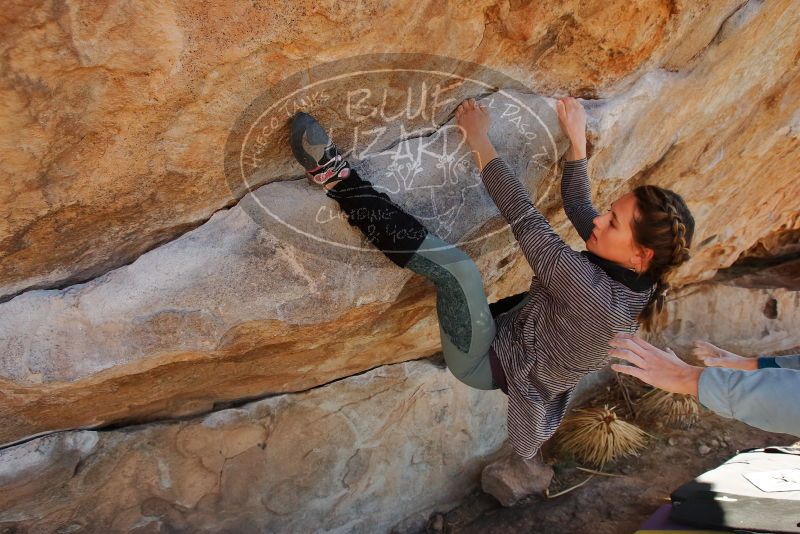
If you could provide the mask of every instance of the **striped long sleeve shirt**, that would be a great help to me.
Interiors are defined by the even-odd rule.
[[[636,319],[654,291],[652,279],[632,276],[631,271],[586,252],[578,252],[567,246],[530,200],[525,189],[502,158],[494,158],[481,170],[484,185],[511,229],[535,275],[530,285],[528,302],[518,310],[497,316],[497,334],[491,346],[504,371],[509,399],[507,424],[510,443],[520,456],[531,459],[561,423],[575,388],[582,377],[604,366],[608,360],[609,340],[618,332],[634,333],[638,327]],[[589,239],[597,213],[591,202],[586,159],[565,162],[562,178],[562,194],[565,211],[583,240]]]

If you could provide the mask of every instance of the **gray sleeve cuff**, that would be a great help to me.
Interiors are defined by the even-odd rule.
[[[698,398],[703,405],[721,416],[736,419],[755,427],[772,432],[777,432],[800,436],[800,371],[785,369],[772,369],[768,368],[752,371],[721,368],[707,368],[701,374],[698,385]]]
[[[713,367],[704,369],[700,375],[698,383],[698,400],[705,407],[724,417],[730,418],[734,416],[730,401],[729,388],[728,380],[734,370],[730,369]]]
[[[777,367],[788,369],[800,370],[800,355],[788,355],[786,356],[778,356],[773,358]]]

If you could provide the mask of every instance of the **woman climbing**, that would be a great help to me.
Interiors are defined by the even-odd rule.
[[[640,323],[649,324],[661,309],[667,285],[664,276],[687,259],[695,222],[680,195],[655,186],[641,186],[614,201],[602,216],[592,207],[587,169],[584,108],[573,98],[558,99],[556,109],[560,125],[572,143],[564,164],[561,187],[565,211],[586,245],[587,251],[577,253],[563,242],[530,200],[524,187],[496,152],[488,137],[490,117],[485,108],[468,99],[456,108],[456,118],[480,170],[485,187],[509,225],[534,273],[529,292],[492,310],[485,296],[481,275],[471,258],[458,248],[439,239],[351,168],[318,122],[305,112],[294,115],[291,125],[291,149],[314,183],[321,184],[347,215],[349,224],[359,227],[369,241],[398,266],[408,268],[432,281],[437,290],[437,307],[443,355],[450,371],[465,384],[482,390],[502,389],[509,397],[507,426],[510,440],[517,454],[531,459],[560,424],[576,385],[583,376],[604,366],[608,360],[608,341],[617,333],[635,333]]]

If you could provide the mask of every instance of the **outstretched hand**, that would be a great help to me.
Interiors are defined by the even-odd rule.
[[[486,106],[477,104],[474,99],[467,99],[456,108],[455,114],[458,125],[465,137],[475,160],[478,169],[482,171],[486,164],[498,156],[489,138],[488,133],[491,120]]]
[[[608,352],[612,356],[626,361],[633,365],[612,364],[612,370],[636,377],[648,384],[671,393],[689,394],[697,396],[699,376],[702,372],[702,368],[689,365],[678,357],[670,348],[665,351],[661,350],[638,337],[625,334],[618,334],[608,343],[614,348]]]
[[[474,99],[468,99],[461,103],[455,110],[455,115],[458,125],[462,130],[466,138],[467,142],[471,145],[480,140],[487,137],[491,120],[490,116],[485,105],[478,105]]]
[[[566,136],[574,143],[581,141],[585,143],[587,118],[585,109],[574,97],[566,97],[557,100],[556,105],[556,110],[560,125]]]
[[[756,370],[758,367],[757,359],[744,357],[735,354],[715,346],[707,342],[698,340],[694,342],[694,347],[691,353],[709,367],[721,367],[744,370]]]

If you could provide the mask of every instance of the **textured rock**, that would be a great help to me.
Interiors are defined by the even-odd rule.
[[[206,224],[138,258],[134,263],[65,290],[32,290],[0,305],[0,343],[6,348],[0,355],[3,388],[0,415],[13,423],[0,430],[0,443],[8,443],[49,430],[93,426],[114,421],[184,415],[211,409],[215,403],[274,393],[303,390],[382,364],[412,359],[440,349],[432,284],[393,264],[370,246],[360,246],[360,234],[340,218],[318,222],[320,208],[336,214],[335,202],[302,180],[267,184],[232,208],[216,213]],[[447,226],[447,239],[460,242],[480,228],[490,228],[498,211],[487,195],[472,187],[463,202],[463,212]],[[496,266],[517,249],[508,228],[492,232],[491,239],[465,243],[464,248],[480,259],[489,283],[505,270]],[[421,178],[403,203],[411,212],[431,211],[432,199]],[[530,106],[545,114],[550,130],[556,126],[552,103],[527,95]],[[502,144],[522,162],[528,152],[521,137]],[[525,181],[533,188],[548,167],[533,167]],[[352,247],[309,245],[307,234]],[[453,190],[464,196],[459,183],[439,187],[439,198]],[[391,178],[375,173],[374,182],[391,190]],[[380,156],[364,165],[365,175],[382,164]],[[425,141],[432,149],[447,142],[444,137]],[[481,183],[474,164],[471,168],[474,184]],[[425,178],[432,182],[440,176],[432,170]],[[427,225],[443,224],[434,218]]]
[[[800,38],[793,30],[799,20],[791,1],[653,2],[641,6],[622,1],[516,5],[488,0],[458,7],[429,1],[403,2],[388,7],[370,1],[348,7],[311,5],[217,6],[212,10],[189,4],[129,5],[115,3],[102,10],[89,3],[16,3],[2,19],[2,116],[4,163],[0,202],[18,208],[3,218],[0,233],[0,295],[88,279],[196,226],[243,194],[227,189],[220,169],[231,120],[267,86],[319,62],[344,58],[367,51],[430,52],[434,41],[436,54],[480,63],[512,75],[541,95],[570,93],[601,100],[594,109],[597,158],[592,167],[598,178],[616,184],[654,166],[654,181],[697,185],[696,194],[711,180],[718,186],[695,205],[736,204],[753,196],[739,186],[762,187],[761,176],[774,196],[782,196],[781,213],[797,212],[795,189],[780,178],[791,175],[787,156],[796,150],[796,59]],[[763,217],[774,206],[758,206],[748,225],[731,228],[732,243],[724,235],[689,272],[704,274],[727,263],[777,223]],[[700,217],[706,240],[730,223],[732,215]],[[285,148],[263,180],[273,180],[294,172]],[[342,38],[341,31],[358,38]]]
[[[798,159],[798,133],[800,129],[800,69],[798,65],[800,34],[787,26],[785,5],[751,2],[743,8],[751,15],[732,19],[721,30],[719,38],[680,71],[654,70],[641,77],[627,92],[610,96],[596,125],[597,137],[589,170],[600,182],[600,197],[611,201],[616,192],[612,184],[625,180],[633,184],[643,181],[675,189],[686,198],[697,222],[693,259],[681,268],[674,281],[680,284],[712,277],[717,269],[728,266],[757,241],[795,219],[800,208],[800,184],[793,169]],[[785,31],[788,40],[770,41],[769,36]],[[746,52],[738,47],[748,42]]]
[[[667,304],[663,328],[655,338],[659,344],[668,345],[680,354],[687,356],[694,340],[701,339],[741,355],[774,354],[789,351],[800,351],[800,293],[782,288],[763,289],[720,284],[701,284],[681,289]]]
[[[505,437],[505,396],[499,392],[483,392],[463,386],[447,371],[424,361],[387,366],[301,394],[280,395],[196,419],[151,424],[112,431],[72,431],[49,435],[0,451],[0,525],[21,531],[152,532],[386,532],[396,523],[423,524],[432,511],[449,507],[476,485],[482,464],[498,450]]]
[[[797,294],[749,278],[744,287],[697,284],[744,257],[794,254],[800,218],[800,182],[796,178],[800,116],[800,14],[792,0],[696,2],[567,1],[560,4],[480,1],[461,5],[432,2],[267,5],[166,3],[15,2],[0,15],[0,200],[0,386],[0,445],[60,429],[121,424],[200,413],[255,397],[301,391],[379,366],[425,356],[439,349],[432,286],[364,248],[327,199],[300,180],[280,124],[262,145],[256,170],[238,185],[226,173],[231,140],[248,133],[239,129],[254,103],[285,89],[321,81],[319,64],[429,66],[438,60],[359,55],[385,51],[438,54],[487,66],[489,86],[455,88],[452,101],[418,117],[392,122],[375,150],[440,149],[450,142],[449,112],[465,96],[519,98],[535,110],[537,134],[547,148],[532,147],[507,108],[495,107],[492,137],[558,230],[573,245],[580,244],[560,210],[556,161],[563,150],[550,97],[581,96],[589,114],[590,170],[599,208],[630,187],[646,181],[673,188],[685,196],[698,221],[693,257],[672,281],[682,288],[670,304],[661,340],[682,351],[697,336],[746,354],[797,349]],[[202,442],[203,458],[184,456],[170,432],[195,423],[181,422],[124,431],[63,433],[6,449],[0,502],[16,502],[10,521],[65,526],[93,514],[110,527],[148,530],[159,520],[181,531],[219,519],[219,529],[254,530],[269,513],[300,507],[302,497],[332,488],[301,469],[297,484],[288,476],[265,497],[249,495],[248,478],[282,465],[302,440],[286,437],[268,464],[247,463],[258,447],[210,454]],[[388,154],[356,159],[368,175],[449,240],[462,242],[481,268],[490,300],[526,289],[531,272],[499,222],[463,150],[419,167],[392,168]],[[367,81],[342,81],[338,91],[388,89],[388,108],[401,106],[414,75],[399,71]],[[355,121],[366,131],[381,125],[380,115],[353,115],[339,101],[303,102],[328,123],[348,132]],[[260,423],[213,442],[254,444],[272,424]],[[330,459],[293,468],[320,466],[323,477],[346,471],[337,450],[320,448]],[[421,487],[401,474],[375,482],[374,492]],[[465,455],[448,464],[440,458],[429,463],[459,472],[474,459]],[[303,429],[317,424],[315,406],[297,411]],[[421,127],[426,120],[433,128],[400,141],[405,127]],[[385,522],[399,521],[421,510],[414,504]],[[184,511],[202,510],[201,523],[189,523]],[[225,465],[246,464],[222,483]],[[383,171],[420,173],[400,182]],[[774,276],[796,280],[788,262]],[[186,475],[172,486],[164,467]],[[451,167],[459,167],[466,182],[449,180]],[[337,439],[361,439],[337,428],[330,430]],[[511,75],[527,86],[522,92],[499,73]],[[94,459],[99,467],[89,480],[82,476]],[[405,458],[422,445],[413,441],[402,450]],[[336,506],[318,508],[337,518]],[[109,504],[96,506],[98,491]],[[349,501],[340,508],[366,509]],[[50,491],[53,498],[29,499]]]
[[[780,287],[792,291],[800,291],[800,259],[795,259],[790,261],[784,262],[774,265],[767,265],[757,269],[750,269],[748,273],[740,275],[736,277],[736,283],[738,286],[758,288],[769,288]]]
[[[542,463],[537,456],[530,460],[526,460],[512,453],[487,465],[483,470],[481,476],[481,484],[483,491],[493,496],[504,506],[511,506],[521,499],[536,493],[541,493],[548,488],[554,474],[553,468],[549,465]]]
[[[0,444],[51,430],[196,413],[239,398],[306,389],[371,367],[434,353],[438,336],[431,287],[371,252],[335,247],[319,252],[302,237],[312,219],[323,238],[359,248],[358,233],[337,218],[332,202],[294,178],[298,172],[281,135],[266,144],[249,194],[229,210],[220,210],[200,227],[142,255],[144,250],[193,226],[246,192],[241,186],[223,190],[223,145],[235,118],[263,85],[276,84],[294,67],[342,57],[356,49],[346,47],[324,56],[309,54],[320,41],[297,38],[294,52],[263,47],[284,40],[280,27],[327,14],[303,7],[265,26],[246,8],[194,13],[189,6],[113,6],[106,10],[71,4],[12,10],[4,21],[4,129],[30,136],[30,142],[5,143],[3,149],[15,179],[0,180],[0,202],[12,207],[0,228],[0,281],[4,294],[91,276],[137,256],[135,262],[66,289],[26,292],[0,305],[0,413],[6,421]],[[566,86],[601,99],[587,102],[593,151],[590,166],[601,208],[625,187],[646,180],[678,189],[688,199],[698,221],[695,257],[676,278],[677,284],[707,278],[764,237],[796,226],[800,183],[794,179],[799,101],[797,11],[779,1],[766,3],[655,6],[640,11],[625,4],[567,5],[554,9],[485,4],[483,25],[468,23],[480,10],[457,11],[437,4],[423,10],[428,24],[418,38],[454,19],[441,52],[504,69],[541,94]],[[362,162],[364,171],[395,194],[400,202],[452,241],[492,236],[464,247],[478,260],[492,299],[525,289],[530,272],[499,225],[463,149],[455,154],[468,183],[450,183],[432,159],[404,192],[382,171],[392,166],[386,153]],[[564,148],[549,98],[516,94],[536,110],[540,139],[550,138],[541,161],[501,108],[494,108],[493,138],[564,236],[578,244],[560,211],[554,162]],[[435,132],[396,145],[437,150],[449,141],[446,105],[431,115]],[[625,48],[604,28],[619,15],[631,24]],[[366,49],[381,31],[348,23]],[[337,110],[320,102],[319,112],[331,124],[337,124]],[[409,83],[409,74],[381,82],[393,88]],[[369,17],[366,5],[347,17]],[[406,51],[420,51],[418,41],[409,40]],[[211,46],[205,37],[209,32],[222,40]],[[351,266],[345,270],[334,260],[345,257]],[[283,224],[264,216],[266,206]],[[429,188],[446,184],[433,199]],[[360,56],[349,63],[376,61]],[[604,48],[592,45],[603,34]],[[379,37],[390,44],[394,32]],[[37,49],[37,62],[25,53]]]
[[[0,219],[0,297],[33,287],[51,287],[88,279],[134,259],[143,252],[199,224],[244,193],[229,191],[222,175],[223,147],[234,117],[268,87],[294,72],[303,72],[315,64],[371,52],[434,53],[487,65],[516,77],[542,95],[568,90],[588,95],[599,94],[655,65],[682,68],[709,43],[715,30],[741,3],[733,0],[712,3],[660,1],[639,6],[625,1],[569,1],[556,6],[485,1],[454,5],[426,0],[386,4],[372,0],[353,4],[285,3],[197,5],[189,2],[96,4],[89,2],[14,2],[0,20],[0,102],[3,159],[0,204],[16,207]],[[791,29],[795,21],[787,0],[756,9],[755,19],[769,26],[781,14],[773,32],[758,37],[765,48],[794,39],[778,31],[779,24]],[[295,173],[284,148],[279,159],[270,163],[268,180]],[[732,63],[754,47],[733,29],[723,42],[736,47]],[[790,53],[757,56],[760,64],[776,73],[772,59],[790,59]],[[663,131],[666,140],[675,132]]]
[[[795,256],[800,254],[800,214],[796,214],[792,219],[785,221],[781,229],[768,235],[761,239],[736,262],[740,264],[749,260],[754,261],[761,259],[778,258]]]
[[[764,288],[773,288],[780,287],[794,291],[800,290],[800,230],[792,227],[800,225],[800,217],[796,217],[794,221],[788,221],[785,229],[769,235],[762,239],[742,256],[730,267],[719,272],[715,278],[716,281],[729,282],[741,287]]]

